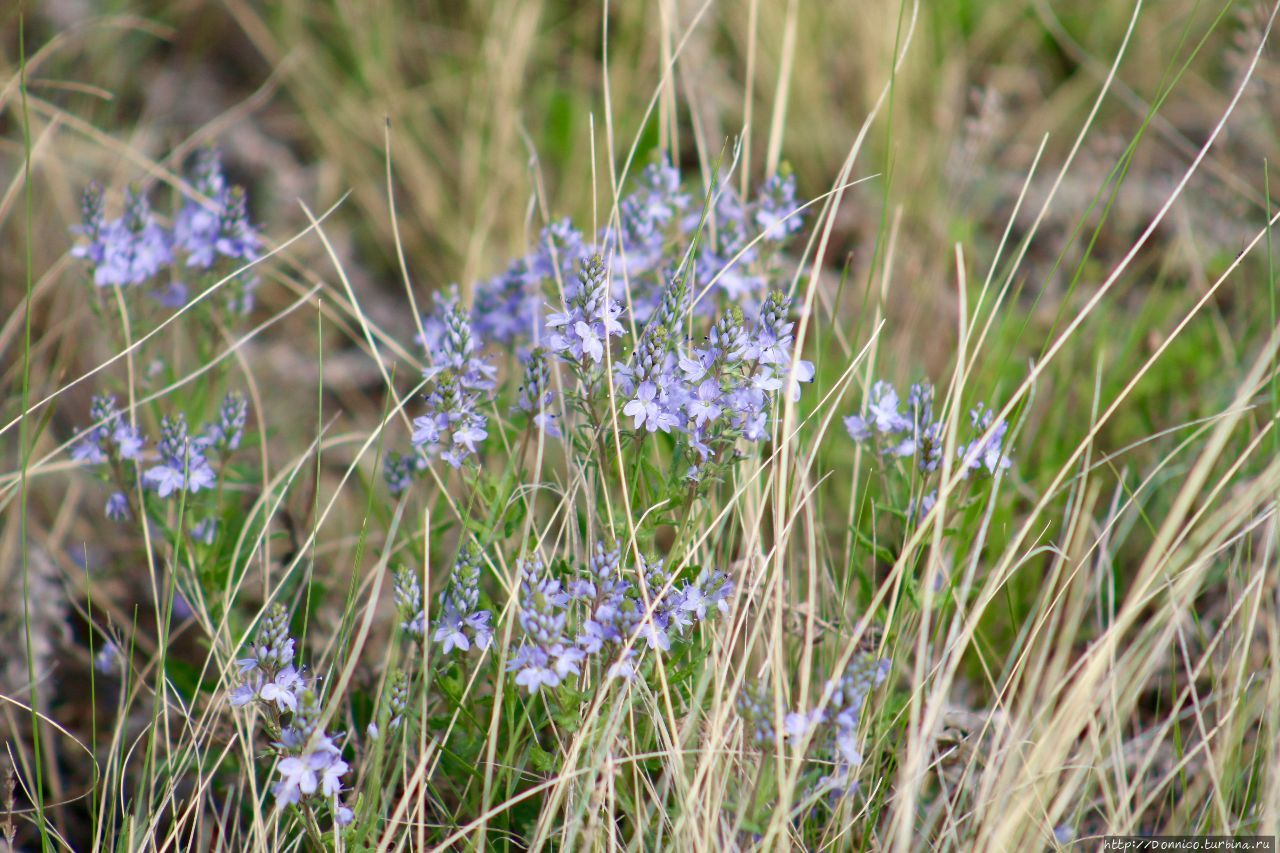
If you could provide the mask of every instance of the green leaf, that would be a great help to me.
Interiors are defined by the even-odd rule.
[[[550,772],[554,770],[556,766],[555,756],[544,750],[535,742],[530,742],[530,759],[533,769],[539,772]]]

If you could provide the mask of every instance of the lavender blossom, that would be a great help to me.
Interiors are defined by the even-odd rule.
[[[677,371],[677,360],[671,351],[668,332],[665,328],[651,326],[642,339],[632,365],[619,366],[619,389],[632,398],[623,407],[623,415],[633,418],[633,428],[638,430],[642,428],[651,433],[659,430],[669,432],[681,424],[680,412],[682,400],[682,382]]]
[[[524,370],[523,379],[513,411],[521,411],[531,415],[533,425],[555,439],[560,437],[561,433],[556,422],[556,415],[548,409],[554,398],[554,392],[550,387],[550,377],[546,359],[546,351],[540,348],[534,348],[524,358]]]
[[[674,589],[672,576],[666,571],[663,559],[649,560],[642,558],[639,569],[644,575],[649,606],[643,611],[643,616],[637,630],[650,650],[669,651],[671,646],[672,615],[679,614],[680,595]],[[677,618],[675,628],[679,631],[683,620]]]
[[[410,636],[420,639],[424,636],[426,629],[425,604],[423,590],[416,573],[407,566],[401,566],[394,572],[393,589],[397,610],[401,619],[401,628]]]
[[[624,330],[618,319],[623,311],[621,305],[610,296],[606,271],[603,260],[598,254],[583,262],[576,290],[568,296],[565,311],[549,313],[546,323],[553,330],[549,337],[549,348],[577,367],[585,367],[588,363],[597,364],[604,360],[604,349],[610,337],[622,335]]]
[[[390,681],[389,696],[390,716],[388,724],[389,729],[394,731],[400,728],[407,714],[409,706],[409,676],[402,670],[398,669],[393,672]]]
[[[859,443],[867,441],[874,433],[889,434],[900,432],[910,427],[910,421],[899,412],[900,401],[897,392],[889,382],[877,381],[874,385],[868,399],[866,417],[857,415],[846,417],[844,421],[850,436]]]
[[[420,453],[402,454],[390,450],[384,460],[384,478],[390,492],[393,496],[398,496],[408,489],[416,475],[426,468],[426,458]]]
[[[858,444],[874,441],[881,452],[887,455],[913,460],[919,471],[926,475],[937,471],[941,464],[944,447],[944,422],[934,418],[935,389],[930,383],[915,383],[908,392],[904,412],[896,390],[887,382],[877,381],[868,398],[866,415],[852,415],[844,419],[847,432]],[[961,476],[966,478],[975,472],[995,473],[1011,466],[1011,461],[1004,447],[1008,426],[1004,421],[996,422],[992,411],[981,402],[969,413],[974,440],[957,448]],[[932,506],[934,497],[931,493],[923,499],[918,514],[914,502],[909,509],[911,515],[924,515]]]
[[[171,281],[151,291],[148,295],[161,305],[168,308],[175,309],[181,308],[188,302],[190,289],[186,283],[178,281]]]
[[[131,513],[127,497],[122,491],[115,491],[108,498],[105,505],[105,515],[109,520],[118,521],[128,521],[131,517]]]
[[[680,599],[679,606],[680,610],[694,615],[698,621],[705,620],[711,607],[722,614],[727,614],[729,610],[729,599],[733,596],[735,589],[734,581],[723,571],[703,569],[693,584],[686,587]]]
[[[255,700],[279,713],[296,711],[298,704],[298,696],[308,687],[301,671],[293,665],[295,642],[289,635],[289,614],[282,605],[276,604],[265,616],[259,628],[256,642],[250,649],[250,655],[237,661],[242,683],[231,693],[230,700],[233,706],[244,706]]]
[[[461,387],[468,391],[489,391],[495,387],[496,368],[478,355],[479,348],[472,334],[470,315],[459,307],[456,288],[437,298],[437,310],[424,324],[424,333],[421,340],[428,352],[429,365],[424,371],[424,377],[429,379],[448,370],[456,376]]]
[[[633,586],[622,578],[621,553],[618,548],[606,549],[603,542],[597,542],[596,548],[588,563],[587,577],[576,579],[571,588],[574,597],[587,601],[587,614],[575,639],[575,645],[588,654],[595,654],[601,651],[606,643],[622,644],[631,636],[639,620],[640,610],[633,596],[628,595]]]
[[[203,442],[189,437],[185,416],[180,414],[175,418],[164,417],[161,427],[161,438],[157,445],[159,463],[147,469],[143,475],[143,482],[156,489],[158,495],[162,498],[168,497],[176,491],[186,491],[194,494],[215,484],[217,476],[203,454]]]
[[[466,651],[474,644],[477,649],[487,649],[492,639],[491,612],[479,609],[479,583],[480,565],[479,556],[469,545],[463,544],[452,572],[449,587],[439,596],[442,613],[437,622],[433,640],[443,644],[443,654],[448,654],[455,648]]]
[[[216,237],[219,228],[220,204],[228,185],[222,169],[220,150],[212,146],[204,146],[196,154],[187,180],[201,199],[188,198],[175,217],[174,227],[176,244],[190,252],[193,248],[203,254]],[[194,264],[188,259],[189,265],[208,265]]]
[[[86,222],[83,227],[86,232],[93,231],[93,241],[82,254],[94,264],[94,282],[99,286],[122,286],[142,284],[172,262],[169,234],[154,220],[147,198],[140,190],[130,189],[126,196],[123,218],[107,222]]]
[[[680,175],[667,161],[648,165],[640,174],[635,191],[621,199],[619,206],[620,230],[616,242],[612,231],[603,235],[602,243],[613,246],[621,276],[628,280],[636,280],[659,267],[668,235],[674,227],[678,228],[691,199],[680,191]],[[647,317],[652,303],[634,293],[632,301],[637,306],[639,320]]]
[[[513,347],[516,341],[541,339],[543,330],[541,313],[542,299],[540,287],[543,277],[532,271],[527,258],[519,258],[509,268],[500,274],[476,285],[474,299],[474,329],[479,336],[492,343]]]
[[[819,789],[839,796],[852,792],[857,785],[852,776],[863,760],[857,745],[857,730],[862,708],[869,693],[884,682],[889,673],[890,663],[884,659],[878,660],[869,655],[859,653],[850,663],[843,676],[837,682],[828,682],[829,699],[823,718],[829,724],[823,734],[826,741],[822,746],[831,760],[832,771],[817,782]]]
[[[759,189],[756,202],[754,216],[755,223],[761,229],[764,241],[778,242],[786,239],[800,230],[803,225],[803,220],[796,197],[796,184],[794,174],[775,175],[767,180]]]
[[[221,256],[232,260],[251,261],[258,257],[261,241],[248,216],[246,195],[242,187],[230,187],[222,171],[220,154],[216,148],[208,147],[198,153],[189,179],[191,184],[204,199],[188,199],[175,218],[175,244],[187,254],[187,266],[209,269]]]
[[[88,260],[96,269],[105,260],[108,233],[105,221],[104,201],[101,186],[94,181],[84,188],[81,205],[81,224],[71,228],[72,232],[81,235],[87,239],[87,243],[73,247],[70,253],[73,257]]]
[[[247,398],[242,393],[232,392],[225,396],[219,410],[218,419],[204,429],[203,444],[216,450],[223,454],[227,454],[239,448],[247,418]]]
[[[342,779],[350,769],[335,742],[335,738],[319,729],[318,724],[321,711],[318,699],[312,690],[306,689],[300,696],[291,725],[282,732],[280,740],[275,746],[284,757],[277,764],[278,780],[271,788],[279,806],[294,805],[311,798],[328,802],[333,810],[335,822],[341,825],[350,822],[354,814],[338,799],[344,788]]]
[[[206,545],[212,545],[216,538],[219,525],[218,519],[214,518],[204,518],[194,525],[191,531],[191,535],[194,540]]]
[[[104,446],[119,419],[119,413],[113,395],[96,395],[91,402],[89,417],[94,424],[72,448],[71,455],[74,460],[86,464],[101,464],[107,461],[107,453]]]
[[[415,419],[412,441],[427,457],[439,455],[454,468],[460,467],[465,459],[477,453],[476,445],[487,437],[487,418],[477,411],[478,393],[493,389],[496,370],[477,354],[478,348],[472,336],[468,315],[458,308],[456,293],[443,298],[424,329],[430,364],[423,375],[434,382],[426,397],[428,413]],[[401,471],[394,471],[397,477],[393,485],[400,486],[404,479]]]
[[[794,325],[787,317],[791,300],[779,291],[771,291],[761,310],[759,321],[739,353],[744,360],[757,362],[753,382],[757,388],[767,391],[775,391],[783,388],[792,372],[796,383],[791,388],[791,399],[793,403],[800,399],[800,383],[811,382],[815,374],[813,363],[800,359],[792,366],[792,351],[795,345],[793,334]]]
[[[102,464],[112,460],[133,460],[141,457],[145,441],[140,432],[134,427],[123,421],[114,397],[110,395],[96,395],[92,400],[89,417],[94,424],[72,448],[71,457],[82,464]]]
[[[477,394],[463,388],[455,374],[447,372],[438,377],[433,388],[426,396],[428,414],[414,418],[411,442],[427,456],[439,455],[454,468],[459,468],[466,458],[477,453],[477,443],[487,438],[487,418],[477,412]]]
[[[570,599],[560,582],[549,576],[538,555],[521,561],[518,568],[521,579],[519,621],[524,637],[521,645],[508,663],[508,671],[516,672],[515,683],[527,688],[530,693],[536,693],[541,686],[556,687],[566,675],[580,673],[578,665],[584,656],[581,650],[566,644],[564,633],[566,618],[565,607]]]
[[[958,454],[962,464],[967,471],[982,471],[994,475],[997,471],[1009,468],[1012,463],[1002,446],[1008,430],[1008,424],[1005,420],[995,421],[995,413],[980,402],[970,413],[970,418],[975,437],[972,442],[959,448]]]
[[[102,646],[94,658],[94,669],[104,675],[110,675],[118,673],[123,667],[123,655],[121,650],[114,640],[108,639]]]

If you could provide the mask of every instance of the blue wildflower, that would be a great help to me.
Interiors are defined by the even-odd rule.
[[[290,725],[282,733],[276,748],[284,756],[275,767],[281,777],[272,785],[272,792],[280,806],[300,803],[304,799],[319,799],[330,803],[336,824],[343,825],[351,822],[354,813],[337,798],[345,790],[342,779],[350,769],[335,741],[335,736],[326,733],[318,727],[321,710],[317,696],[312,689],[305,689],[301,694]]]
[[[570,599],[560,582],[547,573],[539,557],[535,555],[529,559],[521,560],[518,569],[520,576],[519,622],[524,636],[521,645],[508,663],[508,671],[516,672],[515,683],[527,688],[530,693],[536,693],[542,686],[556,687],[566,675],[580,673],[579,663],[585,656],[582,650],[567,644],[564,634],[567,615],[564,610]]]
[[[400,728],[406,716],[409,705],[409,677],[403,670],[395,669],[390,679],[389,695],[390,717],[387,726],[393,731]]]
[[[242,187],[229,186],[222,171],[220,155],[216,148],[204,148],[197,156],[190,178],[193,186],[205,199],[188,199],[175,218],[175,242],[187,255],[186,264],[193,267],[209,268],[221,257],[236,260],[250,261],[258,257],[261,241],[248,215],[246,194]]]
[[[120,671],[123,667],[123,655],[121,649],[114,640],[108,639],[102,646],[95,656],[94,663],[94,669],[104,675],[111,675]]]
[[[143,475],[143,482],[154,488],[162,499],[177,491],[187,491],[193,493],[213,487],[216,481],[216,475],[204,455],[202,442],[189,437],[186,417],[180,414],[176,418],[164,417],[161,427],[161,438],[157,445],[160,460],[158,464],[148,468]]]
[[[418,453],[407,454],[403,455],[391,450],[384,459],[384,478],[392,495],[400,495],[406,490],[412,482],[416,474],[425,469],[426,462],[425,457]]]
[[[778,242],[783,240],[799,231],[803,225],[803,221],[796,198],[796,182],[793,174],[772,176],[759,188],[755,206],[754,221],[761,230],[764,240]]]
[[[773,391],[782,389],[792,371],[792,352],[795,345],[793,334],[794,325],[787,317],[791,300],[779,291],[771,291],[761,309],[760,317],[751,335],[747,337],[738,354],[744,360],[757,362],[752,384],[762,390]],[[795,383],[791,390],[792,402],[799,401],[801,383],[811,382],[815,374],[813,363],[799,359],[794,366]]]
[[[393,578],[393,590],[397,608],[401,621],[401,628],[412,637],[422,639],[426,630],[426,620],[424,594],[417,575],[413,570],[406,566],[401,566],[395,572]]]
[[[598,363],[604,360],[604,349],[611,337],[623,334],[624,330],[619,320],[623,307],[609,295],[607,275],[603,260],[599,255],[594,255],[582,264],[577,287],[568,297],[565,311],[550,313],[547,318],[547,326],[553,330],[549,337],[549,347],[567,361],[584,367],[588,361]]]
[[[426,395],[427,413],[414,419],[411,443],[429,457],[438,454],[454,468],[459,468],[467,457],[477,454],[477,443],[487,438],[487,418],[477,412],[477,394],[462,387],[458,377],[452,371],[438,375],[431,391]]]
[[[118,521],[125,521],[131,519],[131,513],[127,497],[122,491],[115,491],[108,498],[105,505],[105,515],[109,520]]]
[[[451,289],[448,293],[438,297],[436,311],[425,323],[423,342],[428,352],[429,365],[424,371],[424,377],[429,379],[446,371],[452,372],[463,389],[470,391],[489,391],[495,387],[496,368],[478,355],[479,348],[472,334],[470,314],[459,307],[456,289]]]
[[[79,253],[94,265],[94,282],[99,286],[142,284],[172,262],[169,234],[154,220],[146,195],[132,187],[126,194],[123,219],[102,222],[100,200],[96,209],[89,209],[90,199],[86,197],[86,214],[97,218],[92,221],[86,221],[81,230],[92,241]]]
[[[191,531],[191,535],[194,540],[206,545],[212,545],[215,540],[219,526],[219,521],[215,518],[204,518],[194,525]]]
[[[491,615],[489,611],[479,609],[479,584],[480,564],[478,555],[469,545],[463,544],[453,570],[449,586],[440,596],[441,613],[432,639],[443,644],[443,653],[447,654],[455,648],[465,651],[473,645],[482,650],[488,647],[492,639]]]
[[[958,454],[962,464],[968,471],[984,471],[989,474],[994,474],[999,470],[1011,467],[1011,460],[1002,448],[1009,425],[1004,420],[994,421],[995,413],[980,402],[970,413],[970,418],[975,437],[972,442],[959,448]]]
[[[852,792],[857,787],[853,776],[862,759],[857,742],[857,732],[861,711],[867,697],[873,689],[883,683],[888,676],[890,665],[888,660],[875,658],[866,654],[857,654],[839,680],[826,684],[829,695],[824,720],[830,722],[825,734],[826,743],[822,744],[831,762],[832,771],[818,781],[818,789],[839,796]]]
[[[220,406],[217,420],[205,428],[203,435],[205,445],[227,455],[240,447],[247,418],[247,398],[239,392],[230,392],[224,398]]]
[[[109,233],[106,228],[103,194],[100,185],[94,181],[86,186],[82,196],[81,209],[81,224],[71,228],[72,232],[83,236],[87,239],[87,243],[73,247],[71,251],[71,256],[87,260],[96,268],[101,265],[106,255],[106,238]]]
[[[145,442],[144,438],[136,428],[123,421],[113,395],[96,395],[91,402],[90,419],[95,423],[72,448],[71,456],[74,460],[86,464],[102,464],[110,459],[127,460],[140,458]]]
[[[259,627],[256,642],[251,646],[249,656],[237,661],[241,683],[230,695],[232,706],[243,706],[256,699],[283,712],[297,710],[299,694],[307,687],[301,671],[293,665],[295,642],[289,635],[289,614],[282,605],[276,604],[268,611]]]
[[[523,357],[524,366],[523,381],[519,389],[517,400],[513,410],[524,412],[532,416],[532,423],[551,437],[560,437],[561,433],[556,422],[556,415],[547,409],[555,397],[550,385],[550,377],[545,350],[536,347]]]

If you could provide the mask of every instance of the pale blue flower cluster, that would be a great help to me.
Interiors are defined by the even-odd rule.
[[[197,153],[189,179],[201,199],[188,198],[174,219],[174,241],[176,246],[186,253],[186,265],[208,269],[221,257],[240,262],[251,261],[257,257],[262,243],[248,216],[247,201],[243,188],[229,185],[222,170],[220,154],[216,148],[208,147]]]
[[[387,727],[393,731],[399,729],[403,724],[409,708],[409,679],[407,673],[400,669],[396,669],[391,675],[389,689],[389,699],[390,715]]]
[[[147,468],[143,474],[143,482],[155,490],[161,498],[170,497],[174,492],[185,491],[195,494],[203,489],[212,488],[216,483],[217,477],[204,452],[206,444],[202,437],[193,438],[189,434],[185,416],[180,413],[175,417],[163,417],[161,425],[161,436],[157,444],[158,463]]]
[[[250,649],[250,655],[237,661],[241,683],[231,694],[230,700],[233,706],[244,706],[255,700],[272,707],[279,713],[296,711],[298,704],[298,696],[306,684],[302,672],[293,665],[295,653],[295,640],[290,636],[288,611],[277,603],[264,617],[259,627],[256,641]]]
[[[804,745],[806,758],[820,765],[824,772],[814,781],[813,794],[842,796],[856,790],[855,774],[863,759],[858,745],[858,729],[861,713],[868,695],[886,680],[890,670],[890,661],[859,652],[850,662],[840,679],[826,681],[820,702],[812,709],[787,712],[784,716],[782,734],[790,740]],[[750,741],[764,748],[777,740],[773,694],[766,684],[744,685],[736,701],[737,713],[749,726]]]
[[[533,252],[514,261],[502,273],[477,285],[475,303],[478,331],[485,339],[502,344],[545,344],[548,332],[540,312],[548,294],[570,290],[581,263],[598,254],[604,261],[612,299],[628,305],[636,322],[647,323],[660,303],[671,269],[676,268],[702,223],[701,211],[693,203],[693,193],[683,190],[679,172],[666,162],[648,165],[639,175],[631,192],[620,198],[617,221],[602,228],[593,244],[566,219],[544,227]],[[721,296],[730,299],[754,317],[767,285],[776,272],[777,251],[803,224],[801,205],[796,198],[794,176],[781,174],[766,181],[755,198],[745,203],[723,177],[717,182],[708,231],[701,238],[695,264],[697,280],[716,284],[714,296],[699,303],[698,311],[711,312]]]
[[[581,675],[583,663],[612,647],[615,651],[604,657],[606,677],[633,678],[637,672],[636,643],[641,642],[652,650],[669,651],[674,637],[682,636],[685,629],[717,612],[727,612],[734,589],[733,581],[721,571],[703,571],[695,581],[678,584],[663,571],[661,561],[639,567],[647,578],[643,590],[625,578],[620,551],[598,543],[584,571],[572,575],[567,584],[550,574],[536,555],[519,563],[521,644],[508,663],[508,670],[516,673],[515,682],[534,693],[544,686],[555,687],[571,675]]]
[[[298,804],[305,799],[325,802],[330,805],[335,823],[341,826],[352,823],[355,813],[338,798],[344,790],[343,778],[350,769],[335,741],[337,737],[323,731],[317,724],[321,711],[315,692],[309,688],[302,692],[290,725],[281,732],[280,739],[274,745],[281,757],[276,768],[279,778],[271,788],[279,806]]]
[[[122,418],[113,395],[96,395],[91,402],[89,417],[93,424],[72,447],[71,456],[75,461],[91,465],[95,465],[122,460],[133,460],[141,457],[145,441],[137,429]]]
[[[514,347],[525,342],[545,345],[547,334],[543,321],[543,309],[549,293],[559,293],[572,286],[581,263],[590,255],[581,235],[566,218],[546,226],[541,232],[537,248],[531,254],[516,259],[500,274],[476,286],[474,303],[476,332],[486,340],[499,345]]]
[[[523,365],[523,379],[513,411],[523,412],[530,416],[532,425],[552,438],[560,437],[561,433],[557,423],[556,416],[549,408],[555,398],[555,394],[551,387],[550,371],[547,364],[546,351],[541,348],[534,348],[522,357]]]
[[[106,518],[113,521],[129,521],[132,517],[127,496],[123,491],[115,491],[109,495],[104,509]]]
[[[643,333],[633,359],[619,363],[615,371],[617,387],[627,401],[622,414],[632,418],[634,430],[676,432],[684,435],[696,460],[688,476],[697,481],[705,475],[705,465],[722,450],[730,450],[738,438],[759,442],[769,438],[769,415],[777,392],[791,385],[791,399],[799,400],[799,384],[813,380],[814,366],[804,359],[793,362],[794,324],[788,319],[789,301],[780,291],[769,293],[750,332],[744,328],[742,311],[733,306],[715,323],[701,346],[692,346],[683,327],[684,283],[679,275],[672,282],[658,312]]]
[[[491,645],[493,634],[490,611],[480,608],[481,555],[470,543],[464,543],[460,548],[448,581],[438,598],[439,608],[430,621],[432,641],[441,645],[443,655],[449,655],[456,649],[465,652],[471,649],[484,650]],[[401,629],[416,642],[421,643],[427,637],[429,620],[422,585],[416,573],[406,565],[396,569],[393,581],[393,591]],[[396,709],[396,693],[392,691],[393,718],[401,717],[404,708]],[[407,683],[402,688],[407,702]],[[393,719],[392,728],[398,724]]]
[[[623,335],[624,329],[618,319],[623,311],[621,304],[611,296],[605,265],[600,255],[594,255],[583,262],[575,288],[567,290],[564,310],[548,313],[546,324],[551,331],[548,338],[548,348],[576,368],[584,370],[603,361],[610,338]]]
[[[867,696],[887,678],[890,668],[890,661],[859,653],[851,661],[840,679],[826,682],[826,703],[806,712],[791,712],[785,717],[784,726],[788,738],[807,739],[809,746],[808,757],[825,763],[827,772],[817,780],[817,791],[838,796],[855,791],[854,774],[863,761],[858,745],[858,728],[861,712]]]
[[[650,604],[640,625],[640,633],[650,649],[669,651],[674,638],[682,637],[686,629],[716,613],[726,614],[729,609],[729,602],[735,591],[734,582],[724,571],[703,569],[694,580],[678,583],[664,567],[664,560],[658,559],[653,561],[641,560]]]
[[[200,520],[191,528],[191,535],[194,540],[206,545],[212,545],[216,539],[220,524],[219,519],[208,517]]]
[[[719,184],[710,212],[696,210],[673,168],[658,163],[643,170],[635,190],[621,201],[617,222],[604,228],[592,245],[564,219],[547,226],[534,253],[518,260],[502,276],[476,287],[473,312],[464,311],[453,289],[440,299],[419,340],[428,351],[427,412],[413,420],[413,454],[388,453],[383,472],[392,494],[401,494],[437,456],[456,468],[476,455],[489,433],[488,417],[478,411],[479,398],[496,387],[496,370],[480,353],[480,340],[515,350],[524,365],[515,407],[546,435],[560,438],[573,424],[565,420],[576,410],[597,433],[610,421],[600,415],[609,380],[616,385],[622,416],[636,432],[676,434],[689,479],[700,483],[719,471],[717,464],[731,461],[737,440],[764,441],[771,437],[770,414],[779,391],[798,401],[801,385],[814,379],[814,365],[797,357],[789,297],[767,289],[776,271],[769,258],[801,225],[793,178],[779,176],[767,181],[756,200],[745,205],[731,188]],[[553,412],[557,365],[568,366],[574,381],[564,386],[564,410]],[[694,300],[693,281],[724,280],[726,285],[708,298]],[[626,358],[611,347],[633,329],[640,329]],[[720,297],[730,294],[735,302],[718,322],[710,324]],[[612,363],[613,376],[604,375],[605,364]]]
[[[480,392],[492,390],[496,384],[496,368],[480,355],[480,346],[473,336],[471,318],[468,312],[460,306],[457,290],[452,288],[436,296],[436,310],[424,319],[422,336],[418,340],[427,352],[428,365],[423,372],[424,378],[430,379],[447,372],[457,377],[460,385],[468,390]]]
[[[185,414],[166,415],[161,418],[160,436],[153,451],[147,451],[148,439],[137,427],[127,422],[111,394],[94,396],[90,409],[91,426],[73,443],[71,457],[76,461],[97,469],[98,476],[112,486],[103,509],[109,521],[131,521],[141,508],[134,503],[140,496],[144,510],[151,506],[143,490],[163,499],[184,495],[192,541],[212,545],[219,531],[218,508],[209,500],[192,501],[195,496],[213,494],[227,462],[242,443],[247,416],[247,400],[243,394],[232,392],[226,395],[214,420],[192,436]],[[200,511],[213,510],[212,514],[200,518]]]
[[[240,445],[247,417],[247,399],[241,394],[233,392],[225,396],[216,419],[195,436],[190,434],[185,414],[162,417],[160,437],[153,453],[146,452],[147,438],[137,427],[127,422],[111,394],[94,396],[90,409],[91,425],[72,446],[71,457],[84,465],[100,466],[115,488],[106,500],[105,513],[109,519],[120,521],[132,519],[134,508],[130,503],[133,467],[124,463],[133,461],[142,467],[141,483],[164,499],[183,492],[191,495],[214,488],[219,477],[210,456],[221,466]],[[192,531],[198,541],[211,542],[216,529],[216,521],[207,518]]]
[[[218,418],[204,430],[204,442],[207,447],[221,454],[229,454],[240,447],[247,418],[248,402],[244,394],[237,392],[230,392],[224,398],[219,409]]]
[[[407,566],[399,566],[393,577],[393,592],[398,613],[401,619],[400,628],[412,637],[421,639],[426,633],[426,618],[424,593],[416,573]]]
[[[877,380],[867,398],[864,413],[844,417],[844,424],[850,436],[857,443],[870,443],[883,455],[911,460],[920,473],[927,476],[939,470],[944,454],[944,421],[936,418],[934,410],[935,390],[930,383],[918,383],[911,386],[904,404],[893,384]],[[961,476],[967,478],[976,474],[993,475],[1010,467],[1012,462],[1004,445],[1008,430],[1007,421],[995,419],[995,413],[981,402],[970,413],[971,438],[957,447],[957,461]],[[917,500],[913,499],[909,508],[911,516],[921,516],[929,512],[936,502],[936,491],[930,491]]]
[[[241,683],[230,695],[231,704],[239,708],[254,702],[268,713],[278,731],[278,739],[272,744],[281,758],[276,767],[280,777],[271,788],[280,806],[295,804],[311,798],[330,803],[337,824],[351,823],[354,813],[337,798],[343,790],[342,777],[350,770],[332,736],[318,727],[320,712],[315,683],[293,664],[296,643],[289,633],[289,616],[284,606],[276,604],[265,616],[249,656],[238,661]]]
[[[470,544],[464,544],[459,551],[448,586],[440,596],[440,614],[437,619],[432,640],[442,644],[442,652],[447,655],[455,648],[466,652],[473,646],[481,651],[489,647],[492,639],[491,612],[479,608],[480,557]]]
[[[82,223],[71,230],[84,238],[84,242],[72,249],[72,256],[89,261],[95,284],[101,287],[154,284],[153,296],[167,307],[179,307],[186,302],[190,287],[181,279],[183,268],[226,274],[259,257],[262,240],[249,217],[245,192],[241,187],[228,185],[217,149],[205,148],[197,155],[188,179],[199,198],[188,198],[174,216],[172,232],[161,225],[153,214],[146,194],[138,188],[128,189],[120,218],[107,219],[102,191],[95,183],[85,189],[81,210]],[[236,313],[247,313],[252,307],[257,278],[250,274],[241,274],[225,289],[226,303]],[[173,271],[169,281],[158,281],[165,269]],[[229,263],[214,271],[221,258]]]
[[[480,394],[495,387],[495,368],[478,354],[478,346],[471,333],[470,317],[458,304],[456,294],[450,293],[439,300],[436,312],[424,328],[429,364],[423,374],[430,384],[426,395],[427,413],[413,420],[412,443],[426,460],[438,455],[456,469],[477,452],[477,444],[487,437],[487,418],[478,411]],[[404,463],[401,456],[390,463],[398,467],[387,469],[388,479],[394,488],[423,467],[420,463]]]
[[[94,282],[99,286],[123,286],[143,284],[172,262],[171,236],[156,222],[145,194],[135,187],[126,193],[122,218],[109,220],[105,218],[102,193],[97,185],[92,184],[86,189],[82,203],[82,224],[73,230],[87,238],[88,242],[73,249],[72,255],[89,261],[92,266]]]
[[[116,675],[123,669],[124,661],[123,653],[118,644],[112,639],[107,639],[94,657],[94,669],[99,673],[105,675]]]
[[[405,492],[412,483],[416,475],[424,471],[428,463],[425,454],[416,450],[412,453],[404,454],[394,451],[389,451],[384,459],[383,468],[383,475],[389,491],[392,495],[397,496]]]
[[[565,635],[567,616],[566,608],[571,599],[558,580],[549,576],[538,555],[518,564],[520,583],[519,623],[523,633],[522,643],[508,663],[508,670],[516,673],[515,682],[534,693],[542,686],[556,687],[566,675],[581,673],[580,664],[586,653],[571,643]]]

